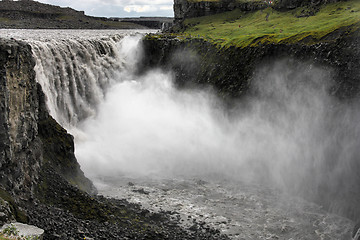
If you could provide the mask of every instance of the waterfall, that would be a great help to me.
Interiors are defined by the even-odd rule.
[[[195,89],[182,91],[175,87],[173,74],[160,69],[151,70],[141,76],[134,75],[138,60],[141,55],[140,36],[115,35],[111,37],[87,39],[74,37],[44,41],[34,40],[30,41],[36,60],[35,74],[47,97],[47,104],[52,116],[75,135],[76,155],[85,173],[93,179],[105,176],[131,175],[194,178],[192,177],[223,178],[233,181],[255,181],[323,202],[336,212],[345,212],[349,216],[360,198],[353,190],[358,185],[359,179],[356,169],[359,169],[358,156],[360,130],[358,104],[340,102],[328,93],[333,86],[331,72],[319,66],[290,60],[275,61],[267,66],[259,66],[252,80],[252,95],[242,99],[243,103],[234,103],[239,107],[230,113],[222,108],[223,104],[212,91]]]
[[[137,36],[130,37],[136,40],[134,45],[127,40],[130,36],[120,35],[114,35],[116,36],[99,39],[54,39],[46,41],[40,40],[35,40],[30,42],[36,60],[36,64],[35,68],[37,80],[41,85],[47,97],[47,105],[52,116],[63,126],[69,129],[75,126],[80,122],[96,114],[98,104],[102,102],[108,89],[117,82],[122,81],[129,75],[129,71],[132,71],[135,59],[130,59],[135,53],[141,51],[136,48],[136,43],[141,38]]]

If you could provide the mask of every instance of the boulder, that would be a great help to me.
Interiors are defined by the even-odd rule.
[[[39,228],[35,226],[19,223],[16,222],[16,223],[7,224],[5,225],[1,228],[1,232],[5,231],[4,230],[12,228],[13,229],[17,232],[17,236],[21,236],[21,237],[37,239],[41,240],[43,239],[44,231],[44,230]]]

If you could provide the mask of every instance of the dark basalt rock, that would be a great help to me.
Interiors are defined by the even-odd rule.
[[[279,10],[283,10],[292,9],[305,6],[312,10],[310,12],[312,11],[314,15],[320,5],[341,1],[339,0],[285,0],[265,1],[261,0],[257,1],[241,1],[231,0],[209,1],[200,1],[178,0],[174,0],[174,9],[175,23],[181,25],[181,22],[188,18],[202,17],[234,10],[235,9],[239,9],[242,11],[254,11],[267,8],[268,7],[272,7]]]
[[[6,190],[16,195],[25,195],[26,198],[31,197],[31,193],[34,185],[36,184],[41,163],[41,154],[42,144],[38,136],[38,123],[40,108],[38,86],[35,81],[35,74],[33,70],[35,63],[31,56],[31,47],[21,42],[0,40],[0,104],[1,108],[0,117],[0,185]]]
[[[112,19],[86,16],[83,11],[79,11],[69,8],[64,8],[57,6],[42,3],[35,1],[0,1],[0,28],[17,29],[38,29],[36,28],[45,29],[141,29],[146,27],[135,23],[127,22],[114,22]]]
[[[174,0],[174,10],[175,22],[178,23],[182,21],[187,18],[191,18],[211,15],[219,13],[227,12],[236,9],[240,9],[244,11],[253,11],[265,8],[269,6],[265,1],[242,2],[234,0],[210,1],[196,1],[192,2],[187,0]]]
[[[0,126],[1,147],[0,170],[0,185],[11,194],[17,196],[21,196],[25,199],[29,199],[33,198],[33,191],[38,182],[39,175],[44,164],[49,164],[62,174],[62,176],[75,185],[78,184],[83,190],[91,192],[94,187],[81,171],[74,155],[74,145],[72,137],[59,125],[50,117],[45,105],[45,97],[40,86],[35,80],[34,63],[30,46],[24,43],[13,40],[0,40],[0,65],[1,69],[0,74],[1,83],[0,88],[1,101]]]
[[[293,9],[299,7],[307,6],[312,7],[319,6],[325,4],[337,2],[342,0],[277,0],[276,2],[275,0],[274,8],[281,9]]]
[[[221,235],[220,232],[198,223],[198,228],[194,229],[185,229],[179,226],[179,222],[171,219],[171,215],[176,214],[167,212],[152,213],[147,210],[142,209],[139,205],[130,203],[125,200],[109,199],[102,196],[91,196],[70,185],[52,168],[48,167],[43,170],[41,174],[37,192],[40,197],[41,202],[25,203],[23,207],[28,209],[29,223],[45,229],[45,239],[85,239],[150,239],[159,240],[163,239],[174,240],[185,240],[189,239],[210,240],[226,240],[228,237]]]
[[[309,62],[326,66],[334,70],[334,77],[338,84],[333,93],[341,98],[353,98],[359,94],[359,85],[358,78],[360,71],[357,66],[360,60],[360,35],[359,30],[352,32],[345,28],[333,32],[324,37],[319,43],[313,44],[308,44],[305,40],[291,44],[260,44],[254,47],[250,46],[242,48],[230,47],[221,49],[211,43],[201,39],[193,38],[180,39],[173,35],[148,35],[144,41],[145,56],[143,60],[141,70],[144,71],[148,68],[161,66],[175,71],[176,82],[179,86],[210,85],[225,97],[238,98],[247,94],[251,83],[251,78],[256,67],[273,59],[292,58],[305,62]]]

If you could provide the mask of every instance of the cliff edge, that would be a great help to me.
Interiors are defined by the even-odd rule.
[[[34,63],[30,46],[18,41],[0,39],[0,104],[1,108],[0,119],[0,190],[2,200],[4,206],[11,205],[7,209],[3,207],[8,218],[3,218],[3,223],[14,217],[19,221],[26,222],[26,216],[19,216],[17,201],[32,201],[37,198],[37,189],[40,182],[44,181],[41,177],[44,169],[51,169],[68,182],[91,194],[95,189],[91,182],[84,175],[74,155],[74,144],[73,139],[49,114],[45,105],[45,97],[39,84],[35,80]]]
[[[0,1],[0,28],[15,29],[91,29],[143,29],[147,27],[135,23],[115,21],[107,18],[93,17],[85,15],[83,11],[79,11],[69,8],[64,8],[48,4],[44,4],[36,1]]]
[[[243,11],[254,11],[264,9],[270,7],[280,10],[284,10],[293,9],[306,6],[312,8],[312,11],[314,14],[321,5],[329,3],[337,2],[340,0],[270,0],[206,0],[174,0],[174,11],[175,23],[179,24],[186,19],[191,18],[195,18],[204,16],[208,16],[220,13],[231,11],[237,9]]]

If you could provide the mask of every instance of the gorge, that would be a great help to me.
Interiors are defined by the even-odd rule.
[[[4,38],[1,43],[2,108],[1,121],[2,152],[1,165],[1,190],[2,212],[8,212],[9,218],[34,224],[46,230],[45,239],[67,239],[81,237],[100,239],[195,239],[270,239],[349,239],[360,212],[358,144],[359,128],[358,78],[359,74],[359,33],[358,25],[337,29],[316,42],[273,43],[244,46],[220,47],[207,39],[183,34],[151,34],[144,36],[149,31],[87,31],[77,32],[64,30],[0,31]],[[101,194],[142,204],[148,211],[122,200],[108,199],[96,195],[94,184]]]

